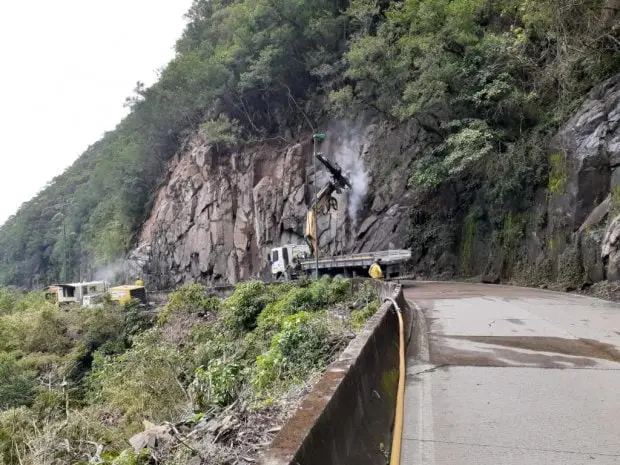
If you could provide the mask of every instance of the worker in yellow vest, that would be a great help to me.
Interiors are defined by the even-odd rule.
[[[141,277],[138,277],[135,283],[136,286],[140,287],[144,287],[144,282]]]
[[[369,270],[369,274],[371,278],[379,280],[384,278],[384,275],[379,263],[381,262],[380,258],[379,260],[375,260],[375,261],[371,266]]]

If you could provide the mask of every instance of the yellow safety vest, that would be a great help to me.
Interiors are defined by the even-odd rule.
[[[377,264],[376,263],[372,265],[371,266],[369,270],[369,275],[374,279],[382,279],[384,276],[381,267]]]

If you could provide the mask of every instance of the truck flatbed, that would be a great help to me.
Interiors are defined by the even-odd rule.
[[[333,256],[319,257],[318,264],[318,269],[326,269],[358,267],[369,267],[377,260],[381,260],[381,265],[389,265],[403,263],[411,259],[411,250],[399,249],[401,250],[392,250]],[[300,267],[305,270],[313,270],[316,266],[316,260],[312,258],[299,260]]]

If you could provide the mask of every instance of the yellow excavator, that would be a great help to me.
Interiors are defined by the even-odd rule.
[[[310,206],[306,219],[305,232],[304,237],[311,251],[311,255],[317,254],[316,222],[318,213],[325,215],[331,210],[338,210],[338,204],[337,199],[332,195],[335,193],[341,193],[343,190],[352,189],[352,185],[349,179],[342,173],[342,169],[337,163],[329,161],[320,153],[316,153],[315,156],[326,168],[330,174],[331,179],[320,190]]]

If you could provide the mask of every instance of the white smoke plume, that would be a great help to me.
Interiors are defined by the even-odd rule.
[[[367,193],[370,181],[370,178],[365,168],[363,153],[367,142],[366,138],[362,133],[360,125],[352,126],[343,125],[329,132],[334,135],[336,140],[332,146],[334,160],[339,164],[345,174],[351,182],[353,188],[349,190],[348,205],[348,214],[353,226],[357,226],[360,209]]]
[[[103,267],[97,269],[94,274],[95,281],[105,281],[111,284],[122,284],[131,283],[132,279],[135,280],[135,276],[132,277],[131,265],[126,259],[121,259]]]

